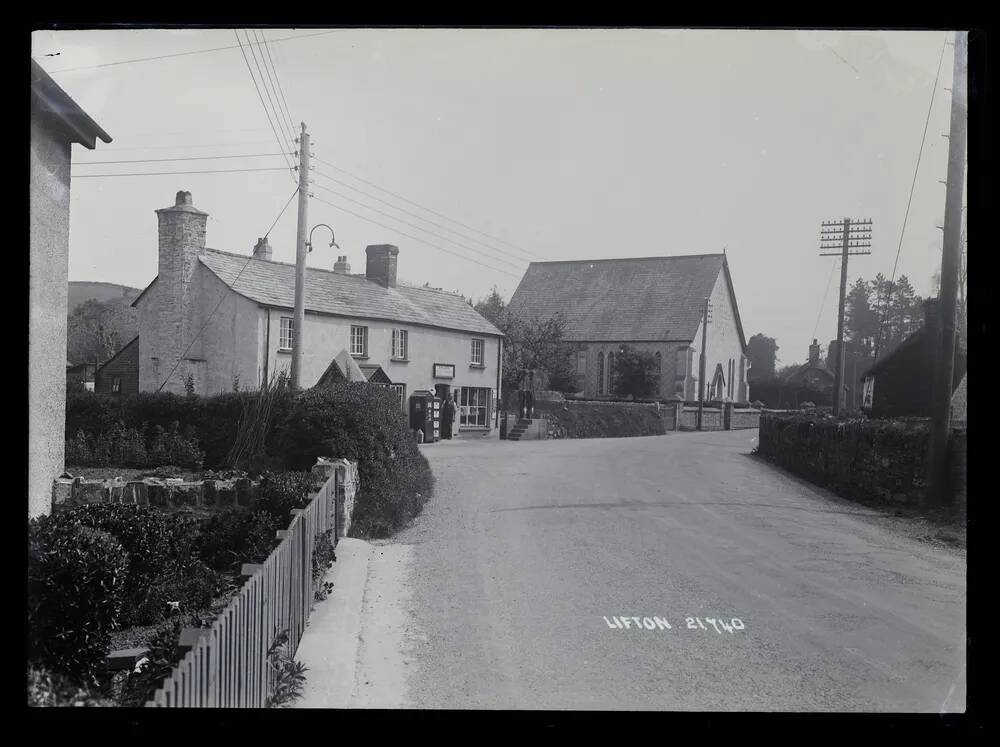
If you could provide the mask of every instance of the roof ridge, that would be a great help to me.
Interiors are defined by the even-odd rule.
[[[577,263],[614,262],[645,261],[652,260],[677,259],[716,257],[724,257],[727,255],[721,253],[710,253],[683,255],[664,255],[640,257],[607,258],[589,259],[565,260],[551,260],[532,262],[529,265],[571,264]]]

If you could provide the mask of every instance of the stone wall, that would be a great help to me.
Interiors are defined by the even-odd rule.
[[[118,479],[86,480],[78,477],[73,479],[57,478],[54,483],[52,496],[53,508],[57,509],[93,503],[125,504],[170,509],[190,508],[219,509],[251,506],[258,494],[258,484],[247,479],[186,481],[180,478],[146,478],[128,481]]]

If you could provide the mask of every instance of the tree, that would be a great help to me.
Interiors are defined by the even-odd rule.
[[[486,297],[474,304],[474,308],[478,313],[500,329],[502,330],[502,325],[506,322],[507,310],[507,306],[505,302],[495,286],[494,286],[490,294]]]
[[[130,305],[127,299],[114,299],[102,302],[93,298],[79,305],[68,315],[67,326],[67,359],[75,363],[104,363],[135,337],[138,332],[138,322],[136,312]]]
[[[775,367],[777,356],[778,346],[774,338],[767,336],[762,333],[757,333],[750,338],[747,344],[747,354],[751,365],[749,373],[749,380],[757,380],[775,377]]]
[[[502,385],[505,391],[512,391],[520,388],[523,371],[527,369],[543,369],[548,375],[550,388],[560,391],[576,391],[576,382],[572,366],[571,351],[564,341],[564,320],[558,315],[548,319],[529,319],[514,317],[495,286],[489,295],[474,304],[475,310],[500,330],[504,335],[504,347]]]
[[[612,385],[612,389],[615,395],[622,397],[646,398],[656,393],[658,386],[659,371],[654,354],[647,352],[634,350],[624,345],[614,357],[614,373]]]

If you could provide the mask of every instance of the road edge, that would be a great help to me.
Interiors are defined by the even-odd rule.
[[[296,652],[296,660],[307,666],[306,679],[301,696],[292,706],[298,708],[343,708],[349,706],[354,688],[360,639],[364,596],[373,545],[360,539],[342,538],[336,546],[337,559],[326,580],[335,584],[327,599],[316,604]]]

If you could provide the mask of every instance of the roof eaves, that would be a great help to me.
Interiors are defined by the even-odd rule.
[[[58,118],[75,137],[72,139],[92,150],[96,147],[96,139],[100,138],[104,143],[111,143],[112,139],[44,70],[33,58],[31,62],[32,73],[31,90],[45,105],[45,113]]]

